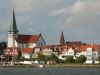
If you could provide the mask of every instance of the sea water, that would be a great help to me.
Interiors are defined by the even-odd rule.
[[[69,68],[41,68],[27,67],[7,67],[9,68],[5,67],[1,67],[3,68],[0,68],[0,75],[100,75],[100,68],[71,68],[73,67]]]

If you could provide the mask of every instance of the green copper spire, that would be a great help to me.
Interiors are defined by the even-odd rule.
[[[8,32],[13,32],[17,33],[19,31],[17,29],[15,16],[14,10],[13,9],[13,14],[11,18],[10,26]]]

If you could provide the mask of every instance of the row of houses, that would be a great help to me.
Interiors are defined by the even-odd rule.
[[[9,28],[8,33],[8,42],[7,47],[4,51],[4,55],[7,56],[18,56],[21,52],[21,56],[25,58],[25,59],[36,58],[40,52],[41,53],[44,55],[50,55],[54,54],[55,55],[60,59],[64,60],[69,56],[73,56],[74,60],[75,59],[81,55],[83,55],[87,57],[86,63],[99,63],[100,53],[100,45],[92,44],[93,45],[89,44],[83,43],[79,41],[69,41],[65,42],[64,35],[62,31],[60,39],[60,44],[56,45],[47,45],[44,39],[43,38],[41,33],[36,35],[31,35],[19,34],[19,32],[17,28],[15,16],[14,10],[13,13]]]
[[[48,45],[44,47],[40,48],[42,47],[35,47],[34,49],[34,53],[33,56],[35,54],[37,56],[36,54],[39,54],[37,53],[42,52],[43,55],[50,55],[54,54],[55,55],[60,59],[64,60],[68,58],[66,57],[73,56],[74,59],[77,59],[80,55],[84,55],[87,59],[85,63],[99,63],[100,55],[100,45],[84,45],[76,46],[72,47],[74,46],[68,46],[67,44],[65,45]]]

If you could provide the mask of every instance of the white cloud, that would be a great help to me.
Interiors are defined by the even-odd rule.
[[[100,14],[100,0],[76,0],[76,2],[72,5],[71,5],[68,7],[64,8],[56,9],[48,14],[52,16],[66,15],[73,15],[71,16],[78,14],[87,14],[85,13],[92,14]]]
[[[0,31],[4,30],[8,27],[7,26],[6,24],[8,23],[3,21],[5,20],[0,19]]]
[[[49,13],[49,16],[59,16],[59,15],[63,17],[60,17],[67,20],[62,20],[66,22],[64,22],[65,24],[66,26],[66,24],[73,25],[77,24],[80,25],[78,24],[83,25],[84,22],[90,22],[94,20],[93,18],[95,18],[96,20],[97,15],[100,15],[100,0],[76,0],[76,2],[72,5],[68,6],[70,7],[62,8],[58,9]]]
[[[50,12],[52,13],[47,14],[50,16],[58,16],[66,13],[64,12],[67,12],[67,9],[66,8],[62,8],[57,10]]]
[[[56,16],[68,14],[69,15],[70,13],[70,15],[81,12],[84,8],[85,6],[85,2],[83,1],[77,0],[79,1],[77,1],[71,6],[64,8],[57,9],[49,13],[49,16]]]
[[[79,1],[81,0],[78,1],[73,5],[69,11],[71,11],[68,13],[73,14],[78,13],[82,11],[83,9],[84,11],[85,6],[85,2],[83,1]]]
[[[26,12],[30,11],[35,8],[46,6],[55,4],[60,1],[58,0],[11,0],[11,1],[13,5],[16,9],[17,10],[23,12],[25,12],[28,11]]]
[[[29,17],[27,16],[23,16],[25,15],[16,17],[16,21],[20,24],[23,24],[28,21]]]

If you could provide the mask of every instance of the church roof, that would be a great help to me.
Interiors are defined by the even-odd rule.
[[[16,41],[19,43],[35,43],[39,40],[40,36],[41,35],[23,35],[19,34],[18,37],[17,39],[16,37]]]
[[[63,31],[62,31],[60,39],[60,45],[64,45],[65,43],[65,41]]]
[[[13,9],[13,14],[11,18],[10,26],[8,32],[18,32],[16,24],[16,22],[14,10]]]

